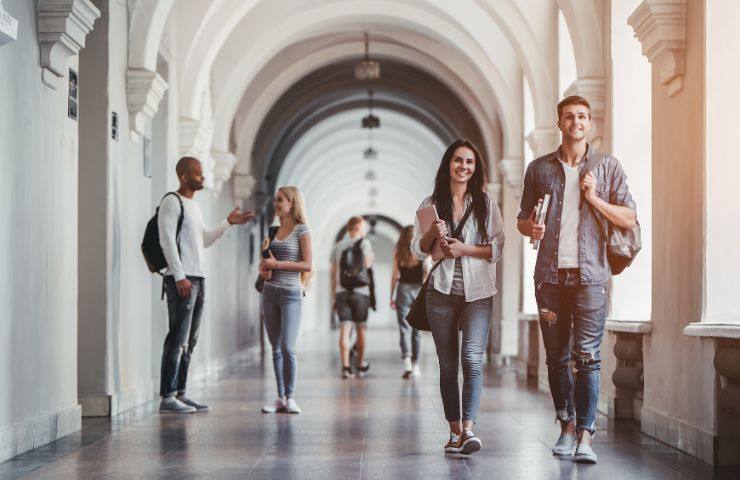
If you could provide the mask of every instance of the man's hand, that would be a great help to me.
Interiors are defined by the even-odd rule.
[[[534,240],[540,240],[544,237],[545,229],[545,225],[540,225],[535,222],[536,209],[535,207],[529,217],[525,220],[520,222],[520,231],[526,236],[528,236]]]
[[[593,203],[593,201],[596,197],[596,190],[597,182],[595,177],[592,172],[588,171],[581,180],[580,185],[581,190],[583,190],[585,197],[585,199],[591,203]]]
[[[246,223],[254,218],[255,218],[255,214],[252,210],[248,210],[244,212],[241,212],[239,207],[237,207],[228,215],[227,219],[228,223],[232,225],[237,224],[241,225]]]
[[[465,253],[465,243],[455,238],[451,237],[445,237],[445,241],[440,243],[441,249],[443,253],[446,258],[457,258],[462,257]]]
[[[183,280],[176,281],[176,287],[179,295],[183,298],[189,298],[191,294],[191,289],[192,285],[190,281],[186,278],[182,279]]]
[[[278,262],[270,250],[269,253],[269,258],[262,258],[259,266],[260,270],[270,270],[277,269]]]

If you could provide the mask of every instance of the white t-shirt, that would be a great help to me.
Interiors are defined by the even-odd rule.
[[[579,216],[580,189],[579,184],[579,166],[572,167],[566,163],[561,161],[565,174],[565,184],[564,191],[562,195],[563,201],[561,212],[561,218],[558,249],[558,268],[579,268],[578,255],[578,238]]]
[[[346,291],[340,284],[340,269],[342,252],[347,248],[352,247],[360,238],[351,238],[348,234],[345,238],[336,243],[332,252],[331,260],[336,266],[336,292]],[[373,255],[371,242],[364,237],[360,246],[365,259]],[[354,292],[366,295],[370,294],[369,286],[353,288]]]
[[[210,246],[227,231],[230,225],[226,219],[213,230],[206,230],[201,209],[198,203],[193,199],[178,195],[182,201],[184,210],[184,217],[180,233],[180,250],[179,254],[176,239],[177,225],[181,210],[180,203],[173,195],[167,195],[161,202],[158,215],[158,223],[160,243],[168,265],[165,275],[173,275],[176,281],[182,280],[187,276],[205,277],[205,266],[204,249]]]

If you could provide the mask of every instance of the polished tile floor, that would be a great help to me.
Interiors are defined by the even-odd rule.
[[[296,397],[303,409],[302,415],[261,415],[259,407],[274,400],[274,381],[269,361],[244,364],[192,389],[193,398],[212,403],[213,412],[195,415],[159,416],[154,405],[147,405],[111,419],[86,419],[80,432],[0,464],[0,480],[22,478],[47,479],[265,479],[580,479],[740,479],[740,470],[715,470],[703,463],[639,433],[639,426],[629,422],[616,425],[600,417],[600,431],[594,443],[600,462],[596,465],[582,465],[552,457],[549,449],[557,434],[549,397],[517,380],[510,369],[487,368],[477,431],[483,443],[483,450],[468,458],[446,456],[441,452],[447,433],[438,392],[436,364],[431,337],[425,336],[422,379],[402,381],[396,331],[371,329],[369,352],[371,375],[365,379],[340,380],[334,332],[303,335],[299,345],[299,379]]]

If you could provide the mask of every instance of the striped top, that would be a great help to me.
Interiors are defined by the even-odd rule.
[[[279,240],[276,236],[271,243],[269,249],[278,261],[289,261],[298,262],[303,260],[301,252],[299,239],[303,236],[310,233],[308,225],[304,224],[297,224],[286,238]],[[273,270],[269,284],[291,287],[301,287],[301,272],[282,270]]]
[[[453,275],[450,294],[463,296],[465,295],[464,288],[463,272],[462,265],[462,261],[460,257],[455,259]],[[450,224],[450,232],[452,232],[458,227],[452,221]],[[464,241],[462,232],[461,234],[459,240]]]

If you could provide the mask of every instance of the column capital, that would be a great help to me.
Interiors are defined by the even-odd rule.
[[[41,54],[42,80],[50,87],[56,89],[58,79],[67,75],[67,62],[71,56],[76,55],[85,45],[86,36],[92,31],[95,20],[100,17],[100,12],[90,0],[37,0],[38,34]]]
[[[168,87],[167,83],[158,73],[144,69],[136,69],[128,68],[126,75],[127,99],[129,114],[131,139],[137,143],[146,128],[146,123],[152,119],[158,110],[158,106],[164,95]]]
[[[657,69],[660,77],[660,83],[668,86],[668,95],[672,96],[681,91],[683,85],[685,42],[686,0],[644,0],[628,18],[628,24],[635,30],[635,35],[642,44],[642,52]]]
[[[238,173],[234,172],[232,176],[234,198],[238,200],[248,200],[253,194],[258,182],[254,176],[248,173]]]
[[[220,193],[224,185],[231,177],[233,169],[237,162],[237,158],[232,152],[211,151],[211,156],[214,162],[213,175],[214,173],[214,191]]]
[[[201,120],[188,117],[181,117],[178,121],[178,151],[181,156],[192,156],[197,157],[201,155],[205,150],[208,137],[208,128]]]
[[[486,186],[486,187],[488,191],[500,205],[501,201],[501,183],[497,182],[489,182]]]
[[[18,21],[9,14],[3,10],[2,0],[0,0],[0,46],[13,42],[17,39],[18,25]]]
[[[521,158],[506,158],[500,160],[498,164],[498,169],[507,185],[513,188],[521,188],[523,180],[523,162]]]
[[[560,131],[555,128],[536,128],[524,137],[526,140],[533,152],[535,158],[539,157],[556,150],[560,143]]]
[[[603,77],[585,77],[577,80],[566,89],[565,96],[576,95],[586,98],[589,102],[591,106],[592,120],[592,129],[587,140],[593,147],[598,149],[601,145],[603,141],[605,112],[605,101],[606,97],[605,90],[605,82]]]

